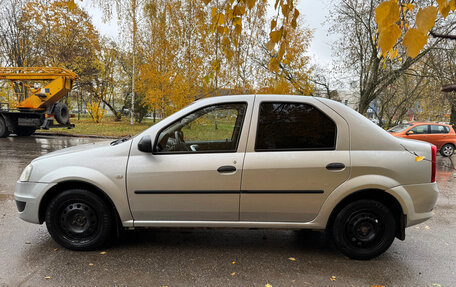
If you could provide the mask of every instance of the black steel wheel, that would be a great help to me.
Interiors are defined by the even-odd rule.
[[[1,114],[0,117],[0,138],[2,138],[7,137],[10,133],[6,125],[4,118],[3,118]]]
[[[440,154],[445,157],[449,157],[453,155],[454,153],[454,145],[450,144],[445,144],[441,147],[440,152]]]
[[[98,196],[90,191],[79,189],[68,190],[58,194],[50,203],[46,211],[45,218],[47,229],[55,241],[66,248],[73,250],[94,250],[100,248],[108,243],[113,236],[115,229],[115,219],[113,212],[105,202]]]
[[[29,136],[33,134],[36,130],[36,128],[34,127],[30,127],[20,126],[22,127],[17,127],[14,132],[17,136]]]
[[[380,202],[373,200],[358,200],[349,204],[342,209],[336,217],[332,226],[332,233],[334,241],[338,249],[344,254],[353,259],[363,260],[367,260],[378,256],[387,250],[391,245],[394,240],[396,232],[396,222],[393,214],[390,209]]]

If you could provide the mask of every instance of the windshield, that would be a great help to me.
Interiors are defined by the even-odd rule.
[[[400,124],[388,130],[388,132],[397,133],[401,132],[412,126],[414,124]]]

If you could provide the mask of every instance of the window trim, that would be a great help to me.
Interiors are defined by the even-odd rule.
[[[162,128],[156,133],[154,143],[152,150],[152,154],[157,155],[171,155],[194,154],[200,154],[223,153],[237,153],[239,148],[239,144],[241,139],[245,120],[248,112],[249,104],[247,101],[236,101],[232,102],[228,102],[218,103],[209,104],[193,110],[180,117]],[[237,140],[236,147],[234,150],[222,150],[200,151],[189,151],[167,152],[158,152],[156,148],[157,147],[158,139],[161,133],[166,129],[177,122],[189,115],[198,111],[206,108],[212,106],[228,105],[231,104],[246,104],[245,113],[240,126],[239,136]],[[234,134],[234,129],[233,132]]]
[[[302,151],[329,151],[337,149],[337,144],[338,130],[337,123],[326,113],[321,110],[321,109],[310,103],[305,102],[293,101],[275,101],[267,100],[259,102],[258,107],[258,111],[256,131],[255,135],[254,148],[254,152],[279,152]],[[258,138],[259,127],[260,121],[260,111],[262,103],[283,104],[301,104],[308,105],[314,108],[326,116],[335,126],[334,146],[326,148],[287,148],[265,149],[256,149],[256,145]]]

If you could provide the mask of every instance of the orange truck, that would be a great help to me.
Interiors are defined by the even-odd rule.
[[[6,137],[13,133],[19,136],[28,136],[34,133],[38,129],[47,129],[55,127],[64,127],[71,128],[75,126],[70,123],[70,115],[68,107],[65,103],[59,101],[70,92],[73,86],[74,82],[78,79],[78,75],[67,69],[51,67],[0,67],[0,80],[5,80],[10,81],[16,97],[18,104],[12,107],[10,102],[0,104],[0,137]],[[45,82],[44,88],[40,86],[34,87],[30,86],[30,82]]]

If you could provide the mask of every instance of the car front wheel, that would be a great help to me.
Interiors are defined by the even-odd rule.
[[[52,199],[46,210],[45,219],[47,228],[53,239],[58,243],[64,247],[73,250],[94,250],[102,247],[108,243],[115,231],[115,219],[111,210],[107,204],[97,195],[89,191],[81,189],[72,189],[60,193]]]
[[[445,157],[449,157],[453,155],[454,151],[454,146],[451,144],[444,144],[440,150],[440,154]]]
[[[387,250],[391,245],[395,237],[396,229],[396,224],[393,214],[390,209],[380,202],[373,200],[357,200],[344,207],[337,215],[332,226],[332,233],[335,244],[342,253],[353,259],[363,260],[367,260],[378,256]]]

